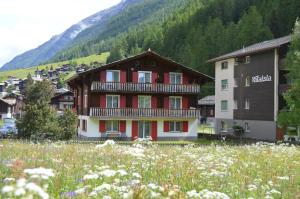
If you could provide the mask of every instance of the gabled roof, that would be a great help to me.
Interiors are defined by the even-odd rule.
[[[208,62],[215,62],[227,59],[245,55],[251,54],[263,51],[274,49],[279,47],[283,45],[291,42],[291,35],[289,35],[287,36],[281,37],[276,39],[265,41],[248,46],[241,49],[224,55],[208,60]]]
[[[0,100],[9,105],[10,106],[14,106],[16,103],[16,99],[1,99],[0,97]]]
[[[198,105],[215,105],[215,96],[214,95],[212,96],[207,96],[203,98],[198,101]]]
[[[67,91],[59,93],[57,93],[50,99],[53,99],[67,94],[72,95],[73,95],[73,92],[72,92],[68,90]]]
[[[149,49],[149,50],[137,55],[133,56],[117,61],[111,63],[95,68],[79,73],[73,76],[66,81],[68,82],[75,79],[76,79],[81,76],[84,75],[92,73],[105,69],[115,66],[119,64],[122,64],[139,58],[151,55],[152,56],[153,56],[175,65],[181,67],[190,72],[201,76],[208,79],[213,80],[214,78],[193,69],[185,66],[170,59],[162,56],[154,52]]]

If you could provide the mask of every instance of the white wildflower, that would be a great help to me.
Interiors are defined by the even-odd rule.
[[[278,180],[287,181],[289,180],[289,176],[278,176],[277,178]]]
[[[111,140],[106,140],[104,143],[96,146],[97,149],[102,148],[107,146],[111,146],[115,145],[115,141]]]
[[[18,197],[26,194],[26,192],[24,188],[20,188],[16,189],[16,191],[14,193],[14,195]]]
[[[114,170],[107,169],[105,170],[101,172],[100,171],[100,175],[107,177],[111,177],[115,176],[117,172]]]
[[[54,175],[54,173],[52,169],[48,169],[40,167],[41,168],[26,169],[25,168],[24,173],[31,175],[39,175],[45,177],[53,177]]]
[[[43,199],[48,199],[49,197],[48,193],[47,193],[40,187],[34,183],[30,183],[26,184],[26,189],[37,194],[38,195]]]
[[[2,181],[5,183],[14,182],[15,180],[15,178],[6,178]]]
[[[14,189],[14,187],[12,186],[4,186],[2,189],[2,194],[5,194],[13,191]]]
[[[84,180],[98,179],[99,177],[99,175],[97,174],[88,174],[84,176],[83,179]]]

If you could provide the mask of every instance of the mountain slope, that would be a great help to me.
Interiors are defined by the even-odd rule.
[[[57,53],[71,44],[76,37],[83,31],[93,26],[97,26],[100,29],[104,27],[106,23],[109,19],[123,10],[131,4],[139,0],[123,0],[121,3],[108,9],[99,12],[87,18],[72,26],[62,33],[53,37],[48,41],[36,48],[17,56],[12,60],[4,65],[0,70],[7,70],[19,68],[24,68],[37,65],[43,63],[47,61],[51,58]]]

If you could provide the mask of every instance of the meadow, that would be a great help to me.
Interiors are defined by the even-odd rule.
[[[132,145],[124,145],[118,144],[113,141],[107,141],[103,144],[68,144],[61,142],[37,144],[25,142],[24,141],[0,141],[0,189],[2,198],[103,198],[107,199],[114,198],[193,198],[216,199],[241,198],[250,199],[256,198],[277,199],[281,198],[288,199],[300,198],[300,147],[261,143],[239,146],[231,146],[224,144],[172,146],[160,145],[146,141],[136,142]]]
[[[5,81],[8,77],[9,76],[14,76],[21,79],[26,78],[29,73],[32,75],[33,75],[35,70],[38,68],[40,69],[38,70],[46,69],[48,66],[49,70],[51,67],[51,65],[54,69],[70,62],[76,62],[78,65],[83,64],[89,65],[92,62],[106,63],[106,61],[109,55],[109,52],[106,52],[99,55],[92,55],[85,57],[75,59],[71,60],[53,63],[45,64],[37,66],[33,66],[33,67],[19,69],[4,71],[0,71],[0,82],[3,81]],[[69,76],[65,78],[67,79],[72,75],[76,73],[72,72],[71,75],[67,75]]]

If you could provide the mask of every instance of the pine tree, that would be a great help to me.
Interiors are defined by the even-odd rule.
[[[284,98],[287,104],[287,109],[280,112],[278,119],[280,126],[284,128],[291,126],[297,127],[298,134],[300,137],[300,21],[296,21],[290,49],[287,55],[286,62],[286,66],[289,71],[288,77],[291,82],[291,88],[285,93]]]

